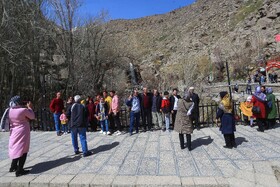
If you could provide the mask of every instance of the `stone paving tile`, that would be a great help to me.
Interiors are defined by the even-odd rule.
[[[159,143],[157,142],[147,142],[144,154],[144,157],[156,157],[154,158],[158,157],[159,151],[158,153],[158,149]]]
[[[235,176],[237,178],[251,182],[254,182],[255,184],[256,178],[255,174],[254,172],[244,171],[238,171],[233,175],[231,176]]]
[[[254,171],[257,173],[264,173],[270,175],[274,175],[274,173],[271,166],[269,162],[255,162],[253,163]]]
[[[11,161],[8,157],[8,133],[0,133],[0,146],[1,150],[0,155],[0,186],[9,186],[11,181],[14,186],[34,186],[40,183],[41,186],[51,186],[56,187],[71,186],[132,186],[136,185],[145,186],[153,185],[154,186],[170,185],[181,186],[203,185],[226,186],[271,186],[280,185],[277,181],[271,166],[280,166],[280,128],[278,128],[261,133],[257,132],[255,127],[253,128],[241,126],[237,126],[236,139],[238,146],[236,149],[229,150],[223,148],[224,143],[224,139],[218,128],[204,128],[199,131],[195,130],[192,136],[192,143],[193,149],[190,153],[187,149],[181,150],[179,144],[178,133],[157,131],[135,134],[132,136],[125,134],[118,136],[105,136],[98,133],[88,133],[88,148],[95,153],[92,156],[84,158],[80,155],[74,155],[70,135],[56,136],[55,132],[31,132],[31,145],[26,164],[26,168],[31,169],[31,174],[19,178],[15,178],[13,173],[8,172]],[[74,182],[74,179],[78,181],[76,176],[89,176],[93,178],[87,177],[83,184]],[[169,181],[165,184],[166,179],[175,180],[175,184]],[[21,184],[19,181],[26,180]],[[53,176],[48,178],[44,176]],[[123,181],[127,179],[127,183]]]
[[[198,186],[214,186],[218,185],[218,184],[215,178],[213,177],[194,177],[193,180],[195,185]]]
[[[26,176],[17,177],[15,181],[14,179],[11,183],[11,186],[14,187],[28,187],[30,186],[30,182],[34,180],[37,176],[28,175],[24,175]]]
[[[141,157],[142,153],[140,152],[130,152],[126,158],[119,172],[120,175],[136,175],[137,170],[139,165],[139,161]]]
[[[12,182],[17,179],[13,176],[14,177],[10,176],[1,176],[0,185],[2,187],[10,187],[11,186],[11,182]]]
[[[96,175],[90,174],[79,174],[75,176],[69,183],[69,187],[83,187],[81,186],[85,187],[87,186],[89,187],[89,186],[93,180],[95,176]]]
[[[88,163],[84,169],[79,172],[83,173],[98,173],[107,162],[107,160],[112,156],[109,154],[98,154],[100,155],[96,155],[91,161],[91,162]],[[82,157],[81,159],[83,159]]]
[[[191,152],[192,156],[195,160],[196,165],[199,170],[200,173],[198,174],[201,176],[219,176],[221,175],[219,170],[217,170],[215,166],[213,161],[209,159],[208,155],[207,154],[202,147],[198,147]]]
[[[179,176],[199,176],[199,174],[196,167],[195,168],[195,163],[194,163],[192,158],[190,157],[181,157],[177,158],[177,159],[179,171]]]
[[[156,158],[144,158],[140,164],[139,169],[137,174],[140,175],[156,175],[157,173],[158,167],[157,169],[158,161]]]
[[[29,187],[36,187],[40,186],[41,187],[48,187],[51,180],[52,180],[57,176],[55,175],[46,175],[45,174],[38,176],[38,177],[31,181]]]
[[[137,179],[136,186],[142,187],[143,186],[175,186],[181,186],[181,181],[179,177],[175,176],[139,176]]]
[[[182,177],[181,179],[181,183],[183,187],[186,187],[184,186],[189,187],[195,187],[195,185],[194,181],[192,177],[184,177],[186,178]]]
[[[235,164],[228,160],[216,160],[214,161],[216,165],[220,170],[222,172],[223,176],[227,177],[234,176],[234,174],[238,171],[239,167],[238,169],[237,166],[233,165]]]
[[[256,183],[260,185],[265,186],[275,187],[280,185],[278,182],[277,184],[277,181],[275,177],[276,176],[263,174],[259,173],[256,173],[255,175],[256,179]]]
[[[113,182],[112,185],[112,187],[119,187],[134,186],[136,185],[137,177],[135,176],[116,176],[116,177]]]
[[[75,176],[76,175],[58,175],[50,182],[49,187],[68,187],[68,185],[70,182]]]
[[[131,151],[141,151],[141,152],[145,150],[145,147],[147,139],[145,138],[139,138],[141,137],[137,138],[133,146],[132,147]]]
[[[173,153],[169,151],[162,151],[160,152],[159,169],[159,175],[176,175],[176,169],[174,157]]]
[[[90,187],[111,187],[111,185],[113,182],[115,178],[115,176],[109,175],[96,175],[93,179],[91,183],[90,182]]]
[[[249,160],[237,160],[233,161],[238,168],[240,168],[240,170],[245,171],[255,172],[254,171],[253,162]]]
[[[120,169],[120,166],[116,166],[116,165],[113,166],[109,165],[105,165],[99,172],[98,174],[101,175],[117,175]]]

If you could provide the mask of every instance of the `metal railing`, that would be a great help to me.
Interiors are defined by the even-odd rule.
[[[42,109],[35,112],[36,116],[36,118],[31,124],[31,129],[34,130],[50,131],[55,130],[54,124],[53,115],[48,109]],[[218,104],[214,103],[202,104],[199,107],[199,124],[204,127],[211,127],[214,123],[215,125],[216,113],[218,108]],[[129,112],[126,108],[122,108],[120,112],[120,118],[122,126],[125,128],[129,127]],[[242,116],[241,110],[239,109],[240,103],[234,103],[234,114],[238,123],[245,123],[245,121],[243,117]],[[279,107],[280,101],[276,99],[277,116],[276,120],[280,120],[280,111]]]

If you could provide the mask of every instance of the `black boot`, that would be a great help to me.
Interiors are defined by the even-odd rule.
[[[18,168],[18,164],[19,158],[15,159],[13,159],[11,165],[10,170],[9,168],[9,172],[15,172],[17,169]]]
[[[189,151],[191,151],[192,150],[191,145],[191,134],[186,134],[187,142],[187,146]]]
[[[19,159],[19,164],[17,170],[15,174],[16,174],[16,178],[17,177],[28,174],[30,171],[31,170],[24,170],[23,167],[25,163],[27,155],[27,153],[23,154]]]
[[[225,144],[227,144],[223,147],[226,148],[232,149],[231,136],[230,134],[224,134]]]
[[[183,149],[185,148],[184,143],[184,138],[183,134],[181,134],[179,133],[180,146],[182,150]]]
[[[231,136],[231,146],[235,148],[237,148],[237,145],[235,141],[235,137],[234,133],[232,134],[231,134],[230,138]]]

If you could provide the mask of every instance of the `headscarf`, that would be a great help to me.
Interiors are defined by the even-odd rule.
[[[17,95],[15,96],[10,99],[9,106],[11,107],[15,107],[21,104],[21,100],[20,96]]]
[[[265,94],[261,92],[261,87],[259,86],[258,85],[255,89],[255,91],[254,96],[258,98],[258,99],[262,101],[266,101],[266,95]]]
[[[225,111],[223,112],[230,113],[232,112],[232,105],[229,94],[225,91],[221,92],[220,91],[220,96],[222,100],[221,99],[220,108],[223,110]]]
[[[189,89],[185,89],[185,90],[184,94],[183,99],[188,102],[192,102],[190,94],[188,90]]]

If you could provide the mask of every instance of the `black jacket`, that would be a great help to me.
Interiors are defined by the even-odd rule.
[[[192,111],[192,115],[193,117],[198,116],[199,116],[199,104],[200,100],[198,94],[194,93],[193,92],[191,96],[193,103],[194,101],[194,107]]]
[[[67,118],[70,119],[70,127],[73,128],[84,128],[86,127],[86,123],[87,117],[86,109],[82,104],[78,103],[74,103],[71,107],[68,108],[67,114]]]
[[[158,95],[156,97],[156,111],[159,112],[160,112],[162,100],[162,97]],[[154,95],[152,98],[152,105],[153,103]],[[153,110],[153,105],[152,108]]]
[[[174,107],[175,99],[174,95],[172,95],[169,100],[170,100],[170,111],[172,111]],[[177,95],[177,98],[179,99],[182,97],[179,95]]]

